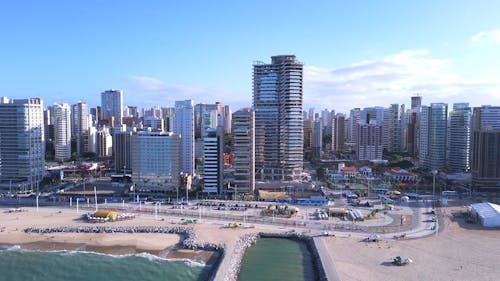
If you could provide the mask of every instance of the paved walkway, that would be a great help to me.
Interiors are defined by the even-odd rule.
[[[320,257],[321,262],[327,278],[327,280],[332,281],[340,281],[339,277],[336,271],[334,262],[332,257],[327,249],[325,242],[323,237],[313,237],[314,241]]]

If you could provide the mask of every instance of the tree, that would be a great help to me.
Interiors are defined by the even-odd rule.
[[[326,169],[321,167],[319,168],[317,168],[316,172],[318,179],[324,179],[326,175]]]

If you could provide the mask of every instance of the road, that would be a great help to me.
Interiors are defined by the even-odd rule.
[[[313,237],[314,241],[324,270],[328,281],[340,281],[339,277],[336,271],[334,262],[328,250],[324,241],[325,237]]]

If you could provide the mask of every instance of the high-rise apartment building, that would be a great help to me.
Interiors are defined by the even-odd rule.
[[[70,106],[67,104],[56,104],[53,106],[54,114],[54,140],[55,156],[55,160],[60,161],[64,161],[70,159],[71,155],[71,119]]]
[[[102,119],[107,121],[107,125],[111,127],[115,127],[121,126],[122,122],[123,112],[123,90],[118,90],[110,89],[112,90],[107,90],[101,93],[101,109]]]
[[[174,127],[175,113],[175,108],[171,107],[166,107],[168,108],[161,108],[162,113],[162,117],[164,124],[163,126],[165,131],[168,132],[173,132]]]
[[[238,192],[245,193],[253,193],[255,189],[255,145],[254,141],[255,137],[255,114],[250,108],[244,108],[232,114],[232,129],[233,133],[232,150],[234,154],[234,183]]]
[[[45,166],[44,143],[44,130],[43,123],[44,113],[42,100],[38,98],[34,98],[14,100],[10,100],[4,97],[0,101],[0,183],[4,186],[8,185],[20,189],[29,189],[34,190],[43,178]]]
[[[200,104],[196,104],[194,108],[195,132],[195,139],[201,139],[205,136],[208,129],[215,128],[218,126],[223,126],[223,109],[222,104],[218,102],[214,104],[206,104],[202,103]]]
[[[227,104],[223,109],[223,115],[224,129],[224,133],[227,134],[231,134],[232,132],[232,113],[230,108]]]
[[[473,119],[472,161],[471,169],[472,173],[472,186],[475,191],[489,191],[500,192],[500,107],[496,106],[483,106],[474,108]]]
[[[411,97],[411,109],[409,113],[408,119],[408,123],[406,127],[406,150],[411,157],[415,157],[419,156],[419,151],[420,143],[419,145],[420,136],[419,138],[420,130],[420,119],[421,105],[422,97],[418,96],[413,96],[415,97]]]
[[[305,119],[303,122],[303,147],[304,155],[306,159],[311,160],[312,154],[312,143],[313,127],[314,121],[309,119]]]
[[[223,158],[224,138],[223,126],[219,126],[216,128],[208,129],[203,141],[203,183],[204,181],[203,192],[210,193],[222,193],[223,189],[223,174],[224,162]]]
[[[471,140],[472,132],[471,128],[472,122],[472,112],[468,103],[455,103],[453,106],[453,111],[450,111],[448,147],[448,168],[453,171],[460,172],[469,172],[470,170],[471,156],[470,158],[471,150]]]
[[[431,103],[431,106],[422,106],[422,109],[420,121],[420,161],[423,165],[425,167],[429,169],[441,169],[446,167],[446,162],[447,134],[448,106],[444,103]]]
[[[89,124],[89,116],[88,107],[86,102],[79,102],[72,105],[71,114],[71,126],[72,138],[74,141],[76,150],[74,151],[80,155],[85,152],[85,140],[88,134]]]
[[[96,140],[97,154],[99,158],[108,158],[112,157],[113,147],[113,139],[111,134],[109,128],[104,126],[105,127],[100,128],[96,133]]]
[[[255,140],[256,168],[261,179],[274,180],[288,180],[296,178],[301,175],[303,167],[303,117],[302,112],[303,90],[303,64],[297,61],[294,55],[283,55],[281,56],[273,56],[270,64],[258,62],[253,65],[253,109],[255,113]]]
[[[361,109],[359,108],[355,108],[350,110],[349,120],[347,128],[347,141],[350,143],[355,143],[357,139],[357,127],[356,127],[359,122],[361,122]]]
[[[404,105],[393,104],[385,111],[384,120],[384,127],[383,125],[384,133],[384,147],[388,152],[399,153],[403,152],[403,130],[402,132],[404,113]]]
[[[171,132],[148,132],[144,131],[132,135],[131,140],[132,159],[131,163],[132,173],[132,179],[137,185],[139,189],[146,188],[160,191],[170,189],[170,190],[178,188],[179,182],[179,175],[181,171],[181,163],[180,159],[181,153],[181,140],[180,136]]]
[[[47,160],[51,160],[53,161],[55,157],[54,138],[54,112],[52,107],[48,106],[46,110],[44,110],[44,118],[43,122],[44,126],[45,151],[45,159]]]
[[[383,127],[379,123],[373,120],[369,123],[363,122],[358,123],[356,127],[357,131],[356,136],[357,136],[356,145],[356,152],[357,160],[381,160],[383,152],[383,136],[382,138]]]
[[[340,113],[336,114],[332,124],[332,151],[343,151],[345,147],[345,115]]]
[[[312,137],[312,155],[313,159],[318,160],[320,159],[321,155],[323,140],[323,128],[321,119],[319,119],[313,122]]]
[[[113,154],[115,167],[115,173],[130,173],[131,169],[131,164],[132,160],[131,153],[132,148],[131,145],[131,141],[133,132],[129,130],[127,131],[114,131],[112,138],[113,138],[112,145]]]
[[[195,150],[194,139],[194,104],[192,100],[186,100],[182,101],[175,101],[175,114],[174,133],[180,135],[181,139],[181,171],[190,175],[194,174],[194,155]]]
[[[420,112],[422,104],[422,97],[417,95],[418,96],[415,96],[411,97],[411,110],[414,112]]]

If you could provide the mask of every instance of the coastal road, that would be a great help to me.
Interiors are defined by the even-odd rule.
[[[333,259],[328,251],[323,237],[313,237],[314,241],[320,257],[327,279],[327,280],[332,281],[340,281],[340,279],[336,271]]]

